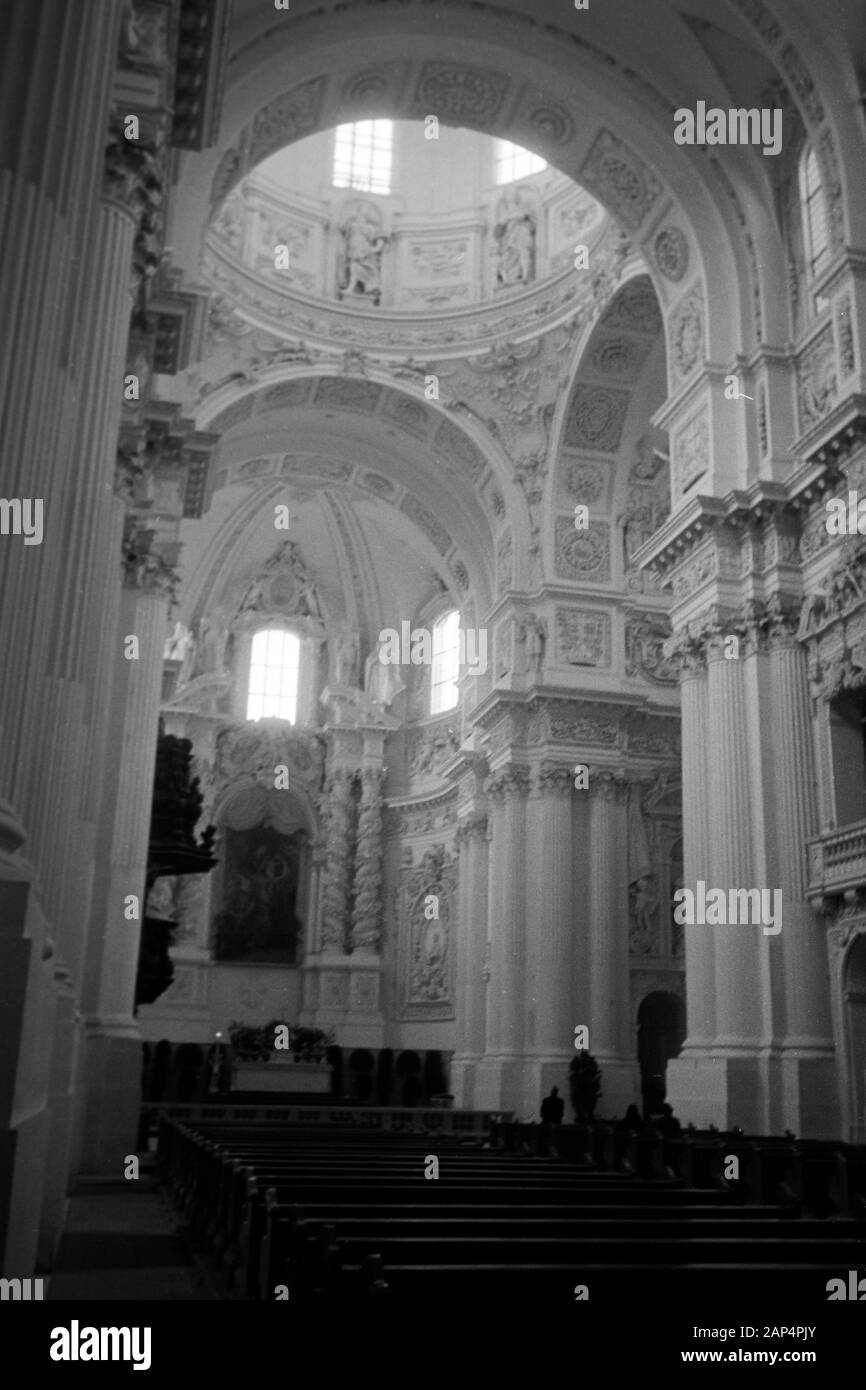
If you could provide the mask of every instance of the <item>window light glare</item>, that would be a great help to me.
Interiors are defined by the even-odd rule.
[[[334,148],[333,185],[339,188],[350,188],[365,192],[385,195],[390,192],[392,155],[393,124],[391,120],[380,119],[349,123],[337,127]]]
[[[297,635],[283,629],[271,628],[258,631],[252,639],[246,717],[250,721],[265,718],[282,718],[292,723],[296,721],[300,655],[300,641]]]
[[[506,140],[497,139],[495,143],[495,180],[498,185],[521,179],[542,171],[547,167],[547,162],[539,156]]]

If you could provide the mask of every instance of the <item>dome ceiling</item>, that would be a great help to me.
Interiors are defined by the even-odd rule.
[[[585,190],[552,168],[500,184],[495,182],[497,142],[477,132],[450,128],[441,139],[427,139],[421,122],[394,121],[390,192],[384,194],[333,185],[335,131],[323,131],[270,155],[230,192],[211,223],[206,242],[205,275],[222,297],[222,313],[229,319],[234,308],[247,320],[311,341],[424,350],[479,337],[540,330],[570,305],[575,293],[575,250],[580,245],[594,259],[618,239],[618,231],[599,203]]]

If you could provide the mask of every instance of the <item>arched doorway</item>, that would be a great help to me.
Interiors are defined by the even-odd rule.
[[[681,998],[669,991],[657,990],[645,996],[638,1009],[638,1053],[643,1104],[646,1112],[651,1113],[660,1109],[666,1094],[665,1076],[668,1059],[678,1055],[686,1035],[685,1007]]]
[[[843,1012],[851,1119],[850,1141],[854,1143],[866,1143],[866,934],[861,933],[855,939],[846,960],[843,982]]]

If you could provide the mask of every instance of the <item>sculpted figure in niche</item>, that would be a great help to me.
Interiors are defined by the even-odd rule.
[[[369,699],[386,710],[399,693],[407,687],[398,665],[380,662],[379,655],[386,643],[378,639],[376,645],[366,660],[364,690]]]
[[[629,884],[629,897],[631,920],[630,949],[636,954],[650,954],[658,949],[659,904],[655,878],[655,874],[647,874]]]
[[[335,684],[346,687],[354,687],[357,677],[359,650],[359,637],[357,633],[345,628],[337,636],[334,641]]]
[[[199,628],[198,654],[195,669],[195,675],[222,674],[225,669],[225,659],[228,631],[224,620],[220,614],[213,614],[202,618]]]
[[[535,612],[530,612],[522,622],[519,632],[519,641],[524,644],[525,652],[525,670],[530,673],[539,673],[542,668],[548,632],[546,623],[543,618],[539,618]]]
[[[389,239],[382,231],[373,210],[362,205],[347,220],[342,229],[343,244],[341,258],[339,289],[344,297],[350,295],[372,299],[378,306],[381,292],[381,271],[383,250]]]
[[[176,621],[172,634],[165,640],[163,660],[184,662],[189,647],[195,643],[191,633],[184,623]]]
[[[505,203],[501,209],[501,220],[495,224],[493,232],[496,279],[497,286],[508,286],[526,284],[532,281],[535,275],[535,242],[536,230],[534,217],[518,203]]]

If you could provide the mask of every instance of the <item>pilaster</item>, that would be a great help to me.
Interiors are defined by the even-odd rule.
[[[525,1088],[524,1033],[521,1000],[526,967],[525,919],[527,910],[525,867],[526,839],[526,800],[530,784],[530,768],[522,764],[509,764],[493,772],[486,787],[491,809],[491,839],[489,892],[490,974],[486,1027],[485,1056],[478,1069],[477,1106],[510,1109],[523,1113]]]

